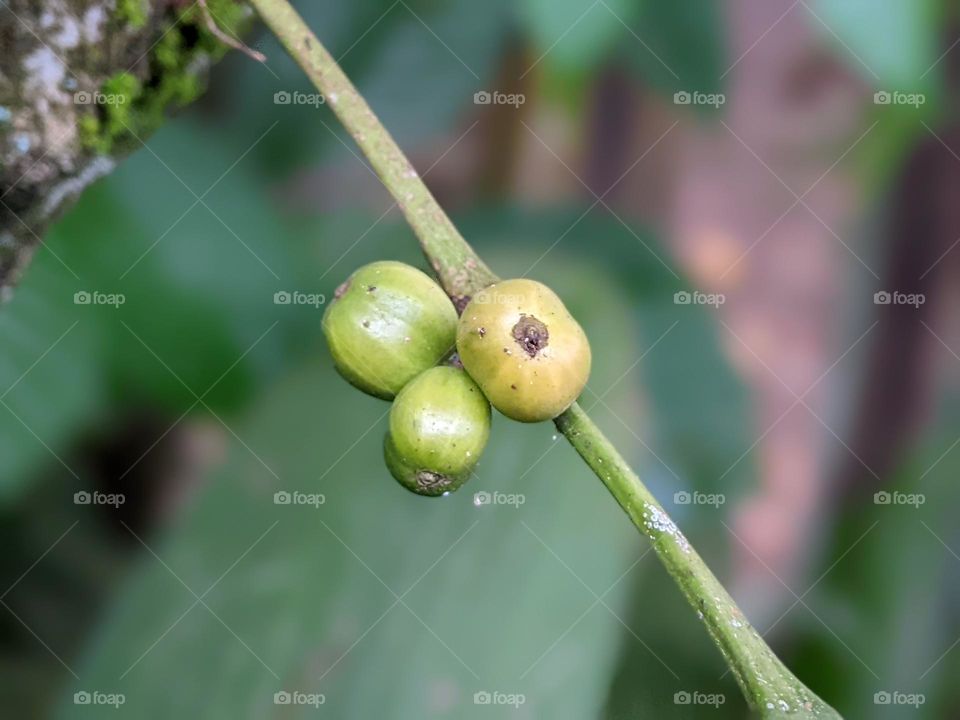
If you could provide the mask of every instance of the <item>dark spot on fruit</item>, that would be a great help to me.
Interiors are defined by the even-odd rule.
[[[517,390],[517,386],[515,384],[511,384],[511,389],[516,390]]]
[[[368,292],[374,292],[377,288],[377,287],[373,285],[369,285],[367,289]]]
[[[486,332],[486,331],[485,327],[480,327],[478,330],[478,334],[481,339],[485,336]]]
[[[426,470],[421,470],[416,473],[416,478],[417,486],[424,490],[435,490],[442,489],[450,485],[452,482],[451,478],[442,474]]]
[[[542,349],[548,345],[549,333],[546,325],[534,316],[530,315],[521,315],[520,319],[512,329],[512,336],[520,347],[531,357],[535,357]]]
[[[334,293],[334,298],[338,299],[348,291],[352,280],[348,279],[337,287]]]
[[[368,328],[370,327],[370,323],[368,320],[364,320],[362,323],[362,324],[364,328]]]
[[[458,315],[461,315],[466,306],[468,305],[472,297],[473,296],[467,295],[463,296],[458,296],[451,298],[456,310]]]

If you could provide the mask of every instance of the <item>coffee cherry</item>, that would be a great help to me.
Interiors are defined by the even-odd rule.
[[[476,294],[464,310],[458,326],[457,347],[462,364],[493,405],[504,415],[521,422],[535,422],[554,418],[568,408],[582,392],[590,372],[591,358],[589,343],[584,332],[554,292],[541,283],[524,278],[495,283]]]
[[[446,473],[441,473],[425,468],[419,468],[404,461],[397,450],[389,431],[384,437],[384,459],[387,467],[393,477],[407,489],[419,495],[432,496],[441,496],[455,491],[470,478],[470,470],[458,474]]]
[[[322,325],[336,368],[345,379],[364,392],[385,399],[392,399],[406,384],[420,373],[436,364],[454,348],[457,316],[454,306],[438,284],[418,269],[400,262],[380,261],[361,267],[336,290],[334,299],[325,312]]]
[[[455,490],[468,479],[488,440],[490,427],[490,406],[479,387],[462,369],[446,366],[430,368],[408,383],[397,396],[390,411],[389,428],[384,449],[387,466],[394,478],[411,491],[425,495],[441,495]]]

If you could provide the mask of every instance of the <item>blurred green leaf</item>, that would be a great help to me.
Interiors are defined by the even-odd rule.
[[[0,363],[0,395],[16,383],[3,399],[9,406],[0,425],[0,496],[8,498],[32,474],[51,463],[66,464],[71,445],[105,415],[140,402],[178,417],[212,386],[203,402],[216,412],[238,407],[253,389],[255,379],[308,352],[312,345],[299,339],[318,328],[323,307],[275,305],[275,291],[318,292],[317,274],[306,261],[310,245],[293,237],[260,190],[252,169],[204,134],[186,120],[159,133],[149,150],[134,154],[114,175],[89,190],[74,209],[52,229],[12,300],[0,311],[0,332],[9,344]],[[184,185],[201,195],[227,170],[200,205]],[[202,154],[207,160],[202,166],[188,161]],[[95,295],[109,303],[81,302]]]
[[[960,656],[949,650],[960,635],[955,609],[960,568],[960,536],[953,518],[960,494],[955,478],[960,467],[956,456],[946,451],[956,439],[954,432],[932,431],[886,483],[855,495],[841,513],[824,557],[826,566],[843,557],[806,600],[813,612],[798,608],[802,616],[796,643],[799,647],[797,665],[819,675],[839,709],[855,717],[858,708],[872,706],[875,692],[922,694],[926,700],[918,707],[893,704],[873,710],[875,718],[902,718],[906,707],[912,717],[931,719],[952,716],[949,688],[960,665]],[[825,635],[823,622],[831,629]]]
[[[828,0],[816,0],[810,5],[811,25],[829,41],[838,44],[838,53],[847,58],[849,66],[877,88],[889,91],[916,92],[932,88],[938,74],[934,65],[941,53],[939,48],[941,21],[938,3],[934,0],[887,0],[880,11],[876,3],[866,0],[847,0],[843,2],[832,2]]]
[[[678,91],[709,93],[721,93],[723,86],[722,79],[728,63],[724,46],[724,21],[722,9],[716,0],[675,0],[671,2],[645,2],[641,4],[640,15],[636,22],[636,36],[624,38],[623,51],[647,82],[668,96]]]
[[[490,79],[494,76],[509,29],[511,3],[505,0],[477,3],[470,0],[456,0],[448,3],[409,4],[409,11],[399,4],[392,12],[399,13],[399,18],[388,37],[377,47],[357,81],[363,94],[385,125],[404,147],[421,142],[439,132],[451,132],[470,105],[475,91],[489,88]],[[431,83],[418,82],[419,78],[430,76]]]
[[[125,692],[127,717],[166,717],[205,710],[205,717],[270,714],[275,691],[323,692],[326,712],[342,718],[487,717],[489,708],[472,703],[476,692],[524,693],[523,713],[589,716],[602,701],[621,626],[600,607],[581,617],[595,599],[577,578],[601,594],[629,567],[640,543],[604,490],[547,426],[516,426],[500,418],[478,475],[462,493],[435,502],[410,495],[390,479],[379,458],[387,405],[361,396],[335,376],[325,358],[272,391],[236,430],[250,449],[235,444],[231,459],[188,518],[154,549],[174,573],[199,595],[230,569],[205,600],[165,634],[195,599],[174,575],[151,557],[113,611],[75,688]],[[325,494],[321,508],[273,504],[273,493],[282,490]],[[472,492],[523,493],[523,506],[474,506]],[[87,717],[87,709],[66,700],[61,717]],[[614,608],[624,603],[622,588],[615,588],[604,600]],[[127,669],[163,634],[162,638],[124,678]],[[276,480],[251,453],[255,453],[282,479]],[[313,708],[288,708],[306,717]]]
[[[562,0],[558,3],[547,0],[523,0],[518,9],[520,18],[535,43],[534,56],[550,70],[564,74],[586,75],[590,73],[609,53],[617,40],[629,32],[637,10],[637,4],[622,0]]]
[[[517,712],[529,717],[591,717],[600,712],[624,628],[595,598],[599,594],[614,613],[625,614],[628,583],[620,581],[647,547],[602,487],[549,425],[524,426],[496,417],[490,445],[475,477],[459,494],[435,501],[412,496],[391,481],[379,456],[388,405],[360,395],[337,377],[325,354],[269,391],[234,428],[236,435],[227,464],[202,492],[194,509],[162,539],[145,539],[169,569],[149,555],[92,643],[76,688],[126,693],[125,714],[146,718],[195,713],[202,706],[210,717],[271,714],[274,693],[283,689],[325,694],[324,710],[340,718],[490,717],[490,708],[473,704],[474,692],[523,693],[526,701]],[[677,280],[622,225],[608,218],[590,218],[568,236],[569,243],[545,252],[581,213],[484,212],[463,220],[462,226],[501,274],[548,278],[589,331],[598,358],[585,403],[606,394],[596,414],[646,470],[651,462],[632,433],[644,433],[644,404],[636,391],[647,362],[631,366],[662,332]],[[343,264],[343,274],[370,257],[387,256],[418,262],[413,242],[396,245],[397,228],[377,226]],[[324,494],[321,507],[273,504],[275,491]],[[474,506],[473,492],[522,493],[523,505]],[[719,356],[699,352],[702,373],[726,372],[709,364]],[[66,699],[60,717],[88,716]],[[693,624],[693,613],[682,605],[676,621]],[[301,706],[288,708],[298,717],[313,711]],[[184,613],[212,585],[202,604]],[[512,240],[519,235],[529,240],[519,249]],[[335,258],[343,254],[334,246],[324,250]],[[657,700],[671,703],[673,688]],[[664,364],[674,351],[663,345]]]
[[[500,51],[511,27],[511,5],[505,0],[477,3],[464,0],[443,3],[386,1],[370,3],[299,3],[305,19],[338,59],[378,116],[405,149],[435,137],[439,133],[464,132],[456,126],[478,89],[489,88],[500,58]],[[316,93],[305,77],[268,32],[257,45],[269,56],[268,68],[238,57],[218,68],[214,81],[222,78],[221,112],[230,117],[243,117],[242,125],[267,126],[280,118],[280,131],[267,136],[253,153],[256,163],[273,177],[287,178],[321,152],[351,165],[358,161],[350,154],[357,151],[327,106],[273,104],[276,91]],[[232,127],[224,127],[216,132],[234,132]],[[240,138],[237,153],[246,149]]]
[[[0,359],[0,502],[7,503],[21,492],[29,475],[44,467],[67,465],[62,456],[65,446],[79,429],[96,423],[107,409],[107,396],[102,369],[103,362],[102,329],[88,317],[84,320],[74,309],[71,271],[60,264],[49,248],[41,246],[25,280],[0,314],[0,334],[4,339],[4,351]]]

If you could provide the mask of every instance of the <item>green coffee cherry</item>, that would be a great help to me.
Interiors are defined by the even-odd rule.
[[[490,406],[479,387],[462,369],[446,366],[430,368],[408,383],[397,396],[391,409],[384,451],[387,466],[394,478],[411,491],[425,495],[441,495],[454,491],[468,479],[488,440],[490,428]]]
[[[569,313],[557,295],[542,283],[525,279],[515,279],[495,283],[476,294],[464,310],[458,326],[457,347],[463,367],[479,385],[491,403],[504,415],[521,422],[535,422],[554,418],[568,408],[582,392],[590,373],[591,357],[589,343],[581,327]]]
[[[470,478],[470,470],[458,474],[446,473],[441,473],[425,468],[419,468],[406,462],[397,450],[389,431],[384,437],[384,459],[387,467],[393,477],[407,489],[419,495],[432,496],[439,496],[447,494],[456,490]]]
[[[380,261],[361,267],[338,288],[323,317],[322,325],[336,368],[345,379],[364,392],[385,399],[392,399],[406,384],[420,373],[436,364],[454,348],[457,316],[454,306],[438,284],[418,269],[400,262]]]

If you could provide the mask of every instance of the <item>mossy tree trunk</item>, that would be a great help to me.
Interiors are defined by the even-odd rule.
[[[0,6],[0,299],[6,299],[54,219],[90,184],[111,171],[119,160],[159,126],[167,110],[189,103],[201,93],[207,68],[224,52],[224,46],[209,33],[197,3],[180,0],[5,0]],[[228,34],[236,33],[251,13],[233,0],[207,0],[212,17]]]

